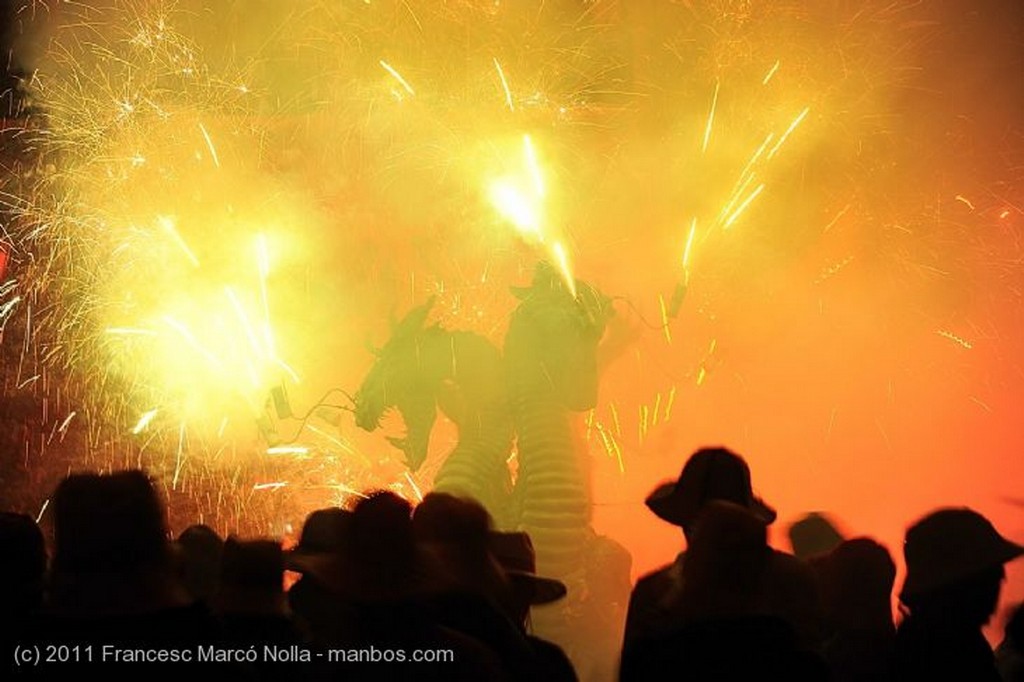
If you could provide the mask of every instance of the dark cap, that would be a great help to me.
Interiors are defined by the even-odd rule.
[[[899,597],[903,600],[953,584],[986,570],[1000,566],[1024,554],[1024,547],[1008,540],[999,534],[990,521],[980,514],[968,508],[946,508],[930,513],[910,527],[906,534],[904,545],[907,575]]]

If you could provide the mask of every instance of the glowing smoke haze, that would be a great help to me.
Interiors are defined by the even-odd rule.
[[[182,518],[199,512],[227,527],[249,514],[279,533],[314,507],[370,485],[407,485],[397,456],[380,433],[361,434],[344,411],[317,414],[293,444],[297,421],[271,419],[272,441],[257,426],[271,387],[284,386],[300,415],[333,386],[352,392],[373,360],[365,345],[386,340],[388,319],[437,294],[434,320],[500,340],[515,299],[507,292],[561,244],[572,272],[617,297],[619,353],[605,373],[591,437],[597,527],[628,545],[638,572],[670,559],[682,540],[643,508],[643,496],[699,445],[724,443],[748,457],[759,492],[780,510],[779,529],[803,511],[828,509],[850,533],[878,535],[896,555],[907,523],[939,504],[969,504],[1020,542],[1022,486],[1021,235],[1024,224],[1023,11],[1012,2],[545,2],[140,2],[32,3],[16,15],[20,61],[29,73],[28,100],[42,115],[35,142],[45,163],[3,194],[17,217],[3,232],[12,259],[0,292],[6,394],[50,401],[31,446],[3,465],[11,474],[10,502],[37,513],[66,460],[97,466],[140,464],[161,475]],[[416,480],[425,488],[452,436],[443,430],[432,439],[432,460]],[[1008,599],[1021,597],[1021,567],[1011,566]],[[673,318],[673,292],[685,281],[686,294]]]

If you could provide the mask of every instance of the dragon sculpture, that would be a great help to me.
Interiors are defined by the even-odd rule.
[[[423,465],[428,453],[429,439],[439,408],[458,428],[458,440],[435,477],[434,490],[477,498],[500,523],[509,523],[511,480],[507,462],[512,446],[512,422],[506,395],[502,362],[499,351],[483,337],[470,332],[445,330],[438,325],[424,326],[433,303],[433,299],[408,313],[404,319],[393,327],[390,339],[376,354],[377,359],[355,396],[355,416],[358,427],[371,431],[377,429],[386,411],[393,408],[401,412],[407,431],[405,438],[389,438],[390,442],[404,453],[406,463],[414,473]]]
[[[562,579],[570,589],[566,601],[534,611],[534,624],[540,634],[560,644],[572,658],[581,679],[614,679],[617,653],[630,585],[630,559],[628,551],[609,538],[597,535],[591,526],[592,498],[588,452],[578,436],[578,421],[572,414],[590,410],[597,404],[599,379],[598,348],[613,312],[610,299],[588,283],[576,280],[574,293],[558,272],[544,262],[539,264],[530,287],[512,289],[519,303],[511,318],[504,345],[504,356],[517,444],[519,468],[514,494],[520,527],[531,535],[537,554],[538,572]]]
[[[459,442],[445,460],[435,480],[435,489],[475,497],[489,509],[499,526],[528,531],[537,555],[538,572],[563,579],[569,589],[568,598],[556,605],[534,610],[534,625],[538,633],[562,645],[576,665],[582,680],[613,679],[630,585],[630,555],[619,543],[595,533],[591,525],[592,501],[589,460],[574,414],[589,410],[597,404],[599,378],[598,347],[613,312],[610,299],[588,283],[577,280],[574,293],[553,266],[539,263],[530,286],[511,288],[519,302],[510,319],[502,356],[489,341],[473,333],[424,326],[432,301],[413,310],[396,326],[355,397],[356,424],[373,431],[388,408],[397,408],[406,423],[407,437],[390,441],[404,452],[407,464],[416,471],[426,458],[430,432],[439,409],[458,426]],[[518,467],[514,489],[509,496],[509,455],[513,450],[513,431]]]

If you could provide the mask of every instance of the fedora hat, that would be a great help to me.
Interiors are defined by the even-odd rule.
[[[742,457],[725,448],[706,448],[697,451],[688,459],[677,480],[662,483],[648,496],[645,502],[649,509],[661,519],[678,526],[686,527],[692,524],[705,504],[713,500],[724,500],[747,508],[765,523],[770,525],[776,518],[776,511],[753,493],[749,468]]]
[[[286,567],[291,570],[302,572],[310,558],[325,555],[329,555],[341,551],[346,534],[351,524],[352,512],[339,507],[330,507],[313,511],[305,520],[297,544],[286,552],[285,557]]]
[[[490,550],[516,588],[523,588],[529,599],[530,605],[539,605],[551,603],[564,597],[567,593],[567,588],[561,581],[536,575],[536,565],[535,552],[529,536],[526,532],[491,532],[489,540]]]
[[[1002,565],[1024,554],[1024,548],[1000,535],[990,521],[980,514],[968,508],[944,508],[928,514],[909,528],[904,541],[904,552],[907,574],[899,597],[903,601],[958,582],[982,571]]]

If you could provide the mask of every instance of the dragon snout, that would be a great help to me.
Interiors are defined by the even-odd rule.
[[[362,394],[357,394],[355,397],[354,415],[355,413],[355,422],[358,427],[367,431],[371,431],[375,430],[380,426],[380,422],[384,412],[384,406],[382,402],[371,400]]]

